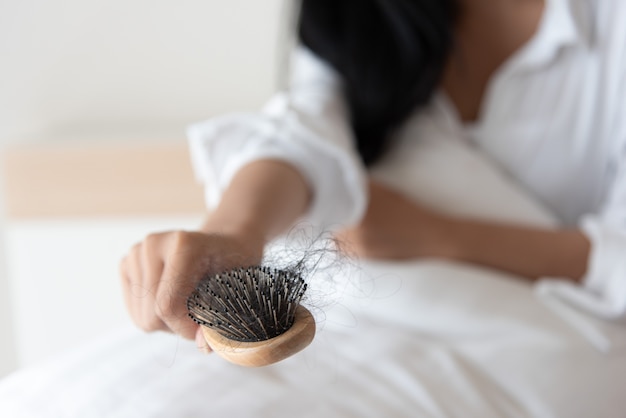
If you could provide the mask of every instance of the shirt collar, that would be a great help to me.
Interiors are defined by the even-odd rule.
[[[576,5],[570,0],[545,0],[545,8],[537,32],[533,37],[513,58],[510,63],[514,68],[523,69],[535,69],[547,65],[554,60],[562,49],[571,46],[590,46],[590,28],[587,23],[591,16],[583,6],[583,1],[575,0]]]

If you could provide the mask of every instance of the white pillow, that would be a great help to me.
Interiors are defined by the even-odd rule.
[[[427,206],[452,215],[459,215],[484,219],[522,223],[546,226],[553,226],[557,224],[556,218],[526,191],[485,155],[465,138],[462,133],[428,114],[421,118],[417,118],[400,133],[399,140],[384,158],[372,171],[373,177],[415,199]]]

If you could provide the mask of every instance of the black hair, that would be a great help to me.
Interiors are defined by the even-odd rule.
[[[298,29],[299,41],[332,67],[342,76],[344,92],[350,112],[350,119],[359,153],[366,167],[374,164],[383,154],[389,145],[391,135],[417,107],[427,104],[439,83],[453,42],[453,27],[458,11],[457,0],[302,0]]]

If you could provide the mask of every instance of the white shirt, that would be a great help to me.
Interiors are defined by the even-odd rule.
[[[547,0],[543,18],[535,36],[501,67],[490,81],[477,123],[463,124],[443,94],[437,94],[428,108],[417,111],[406,123],[406,127],[425,124],[437,125],[444,131],[476,146],[553,212],[564,226],[579,226],[593,243],[588,271],[581,287],[548,279],[538,286],[545,295],[552,293],[603,319],[626,319],[626,2],[619,0]],[[207,203],[214,205],[236,171],[255,159],[272,158],[288,161],[303,172],[315,193],[309,218],[323,225],[350,224],[358,221],[366,209],[366,172],[357,155],[340,90],[340,79],[333,71],[307,51],[300,50],[295,53],[292,84],[289,91],[277,94],[261,113],[230,115],[192,126],[189,131],[192,158],[197,175],[207,186]],[[403,129],[397,138],[396,147],[381,163],[383,168],[412,163],[397,156],[410,155],[409,149],[416,141],[409,137],[414,129]]]

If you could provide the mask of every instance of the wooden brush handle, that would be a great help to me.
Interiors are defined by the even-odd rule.
[[[282,360],[298,352],[310,344],[314,336],[316,328],[314,318],[308,310],[300,305],[296,310],[294,322],[291,328],[284,333],[272,339],[256,342],[242,342],[228,339],[209,327],[201,326],[206,341],[213,351],[230,362],[243,366],[252,367],[266,366]]]

